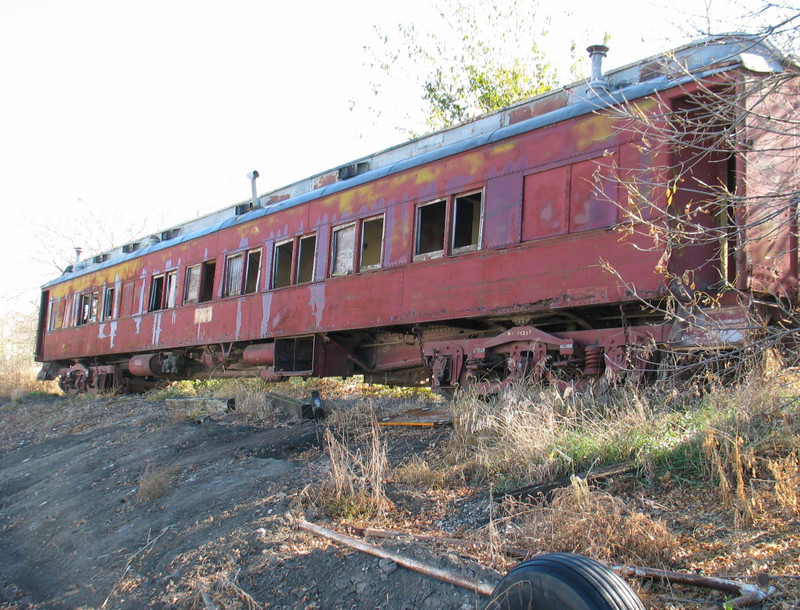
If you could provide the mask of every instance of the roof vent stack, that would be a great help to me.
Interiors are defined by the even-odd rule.
[[[592,89],[607,89],[608,84],[603,75],[602,68],[602,62],[606,55],[609,49],[606,45],[599,44],[589,46],[587,49],[591,59],[591,75],[589,84]]]
[[[257,195],[256,180],[259,176],[258,171],[254,170],[247,173],[247,177],[251,182],[251,191],[252,197],[250,205],[251,208],[255,208],[259,207],[259,199]]]

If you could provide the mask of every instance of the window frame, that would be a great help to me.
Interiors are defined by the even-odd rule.
[[[241,296],[243,288],[243,282],[246,258],[244,250],[226,256],[225,261],[225,274],[223,292],[223,297]],[[231,271],[232,263],[238,259],[241,263],[237,273],[237,277],[231,277]]]
[[[259,292],[261,277],[261,273],[263,258],[263,248],[257,247],[246,251],[243,274],[242,289],[242,294],[253,294]],[[252,276],[251,271],[252,268],[251,263],[254,253],[258,255],[257,263],[255,271],[254,282],[251,283]]]
[[[318,238],[317,233],[315,232],[299,236],[297,237],[296,257],[296,261],[294,265],[294,284],[298,285],[313,282],[316,276],[316,262]],[[303,244],[312,238],[314,239],[313,249],[311,253],[311,273],[310,278],[305,278],[304,274],[301,280],[302,263],[305,259],[304,254]]]
[[[115,317],[115,286],[110,286],[105,288],[103,296],[103,299],[101,311],[101,320],[104,321],[116,318]]]
[[[162,309],[172,309],[176,307],[178,302],[178,270],[176,269],[165,272],[164,298]]]
[[[214,287],[216,279],[217,258],[212,258],[201,263],[201,269],[199,289],[198,299],[197,303],[203,303],[208,302],[214,299]],[[209,278],[209,269],[212,271]]]
[[[270,281],[270,289],[278,289],[287,287],[293,284],[295,248],[295,237],[275,242],[273,248],[272,275]],[[278,272],[278,266],[285,267],[285,263],[282,257],[279,257],[279,252],[288,245],[286,244],[291,244],[291,251],[289,255],[288,269],[289,273],[284,283],[285,270],[282,269],[280,275]],[[282,283],[279,284],[279,278]]]
[[[455,255],[480,250],[482,245],[484,225],[484,189],[476,189],[478,190],[464,192],[452,196],[451,226],[450,233],[450,253]],[[473,243],[468,244],[464,246],[455,246],[458,224],[458,201],[474,196],[475,194],[480,196],[479,206],[477,240]]]
[[[183,304],[190,304],[199,303],[200,292],[200,288],[202,277],[202,263],[198,263],[196,264],[187,266],[184,277],[184,287]],[[197,272],[196,290],[190,290],[193,272]]]
[[[58,307],[59,299],[52,299],[49,301],[48,312],[48,323],[47,332],[58,330]]]
[[[166,276],[166,273],[159,273],[151,276],[149,297],[148,304],[148,312],[154,312],[163,309],[164,292]],[[158,291],[155,290],[158,285]]]
[[[84,325],[97,322],[98,307],[99,291],[86,291],[78,294],[78,298],[76,299],[77,309],[76,322],[75,326],[84,326]]]
[[[385,214],[381,214],[372,216],[361,220],[360,225],[358,244],[359,255],[358,268],[359,271],[369,271],[379,269],[383,267],[383,258],[385,246],[386,229]],[[378,263],[364,264],[364,252],[367,246],[365,239],[365,224],[376,221],[381,220],[380,249],[378,256]]]
[[[359,242],[358,237],[358,225],[355,221],[345,223],[332,227],[331,233],[330,262],[329,272],[331,278],[336,277],[344,277],[356,273],[356,254]],[[337,234],[347,230],[352,230],[353,234],[353,247],[352,258],[350,262],[349,270],[336,272],[336,268],[338,259],[337,244],[338,246]]]
[[[448,224],[450,204],[451,197],[439,198],[419,204],[415,205],[415,222],[413,248],[412,261],[420,261],[443,257],[448,254],[448,245],[449,241],[447,238],[449,231]],[[423,226],[422,217],[422,210],[427,207],[440,204],[444,205],[443,222],[441,237],[442,247],[436,250],[429,250],[425,252],[420,252],[422,245],[422,230]]]

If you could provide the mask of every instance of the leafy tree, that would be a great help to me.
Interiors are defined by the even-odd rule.
[[[396,33],[391,34],[378,30],[380,45],[368,49],[372,56],[371,66],[378,70],[378,78],[372,83],[373,93],[384,101],[389,79],[402,77],[405,81],[417,79],[413,85],[423,101],[424,130],[436,130],[454,125],[548,91],[562,81],[562,75],[554,62],[542,51],[543,47],[556,47],[558,43],[550,39],[548,30],[551,20],[539,0],[512,0],[507,2],[476,3],[465,0],[436,0],[433,6],[434,12],[433,26],[428,31],[421,31],[413,24],[400,24]],[[572,60],[571,77],[577,76],[574,42],[565,50]],[[413,125],[420,118],[409,116],[413,127],[405,130],[412,136],[419,135]]]

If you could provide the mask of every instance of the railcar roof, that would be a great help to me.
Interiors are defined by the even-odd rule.
[[[259,196],[254,208],[249,199],[200,218],[173,227],[160,233],[80,262],[68,268],[62,276],[46,284],[45,288],[87,273],[131,259],[319,198],[469,150],[621,103],[639,98],[701,78],[741,67],[757,72],[778,72],[785,69],[785,62],[774,48],[761,39],[741,34],[730,34],[696,41],[660,55],[647,58],[604,73],[605,86],[592,88],[586,80],[543,94],[457,126],[436,132],[357,160]]]

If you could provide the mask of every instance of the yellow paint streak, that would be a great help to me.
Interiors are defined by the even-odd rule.
[[[248,222],[237,227],[237,232],[240,239],[249,238],[255,235],[256,236],[260,234],[260,229],[257,223],[253,222]]]
[[[610,117],[601,114],[599,115],[593,115],[582,121],[578,122],[572,130],[575,143],[578,151],[582,151],[587,150],[598,143],[610,139],[614,134],[614,124]]]
[[[435,182],[438,177],[437,174],[438,172],[433,168],[426,168],[424,167],[417,170],[415,177],[415,185],[426,184]]]
[[[497,145],[492,148],[491,153],[493,155],[501,155],[506,154],[511,151],[516,147],[516,141],[509,141]]]
[[[103,285],[113,286],[118,275],[123,281],[129,281],[139,277],[141,266],[141,260],[131,260],[91,273],[86,274],[50,287],[50,298],[63,298],[74,293],[100,289]]]
[[[351,211],[355,199],[357,194],[355,190],[348,190],[341,193],[338,199],[338,209],[343,212]]]

